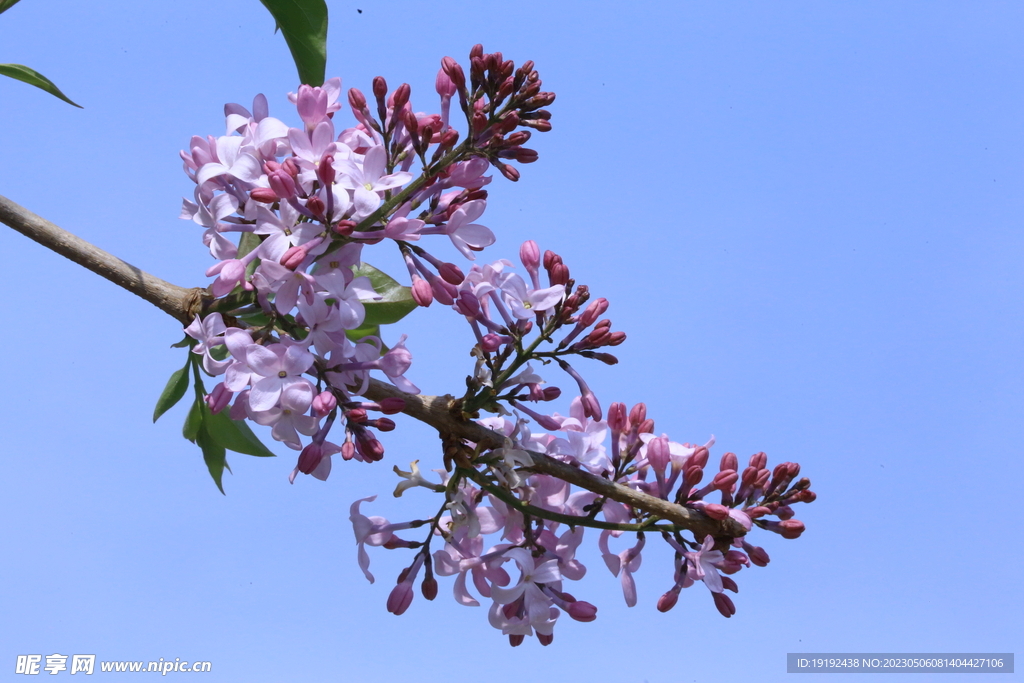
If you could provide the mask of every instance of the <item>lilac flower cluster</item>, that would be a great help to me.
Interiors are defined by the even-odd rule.
[[[595,620],[598,608],[564,590],[563,581],[580,580],[587,570],[576,554],[588,526],[599,530],[596,540],[606,566],[620,581],[627,606],[638,602],[634,574],[639,568],[648,535],[660,535],[675,557],[668,589],[656,604],[661,611],[672,609],[682,589],[703,581],[720,613],[729,618],[736,608],[726,592],[739,590],[731,576],[744,567],[767,565],[769,555],[744,537],[755,525],[788,538],[798,538],[805,526],[793,517],[792,505],[815,500],[808,479],[797,480],[799,465],[784,462],[769,472],[765,453],[754,454],[741,472],[735,454],[722,455],[718,471],[702,486],[715,438],[701,446],[671,441],[667,435],[657,435],[642,403],[629,410],[621,403],[611,403],[606,420],[597,396],[565,358],[576,355],[614,365],[618,360],[601,348],[620,345],[626,337],[602,317],[610,305],[604,298],[591,301],[588,287],[576,285],[562,259],[527,240],[519,251],[529,282],[512,272],[513,263],[505,260],[471,268],[451,305],[468,320],[477,342],[472,351],[478,362],[459,405],[470,418],[480,409],[505,414],[476,421],[504,438],[504,447],[489,450],[476,444],[459,444],[437,482],[423,475],[415,461],[408,472],[394,468],[401,478],[394,495],[418,486],[444,495],[445,501],[435,517],[396,524],[360,513],[361,499],[351,509],[361,568],[372,583],[366,545],[418,549],[411,564],[401,575],[387,602],[389,610],[400,615],[412,604],[415,582],[422,572],[421,593],[430,600],[438,593],[435,575],[456,576],[452,592],[457,602],[469,606],[480,605],[468,582],[482,599],[489,599],[488,620],[516,645],[532,634],[544,645],[552,641],[554,623],[563,612],[579,622]],[[666,523],[650,512],[571,485],[566,479],[536,472],[536,459],[542,456],[722,522],[718,532],[685,537],[686,527]],[[578,391],[566,416],[536,406],[561,397],[561,389],[547,384],[530,362],[559,366],[575,383]],[[426,526],[429,530],[423,542],[401,538],[394,532]],[[609,549],[610,540],[631,534],[637,542],[618,553]],[[444,547],[431,553],[432,540],[440,538]]]
[[[412,362],[403,338],[387,351],[377,333],[380,324],[394,322],[416,304],[427,306],[435,299],[450,305],[466,279],[461,269],[413,243],[425,237],[444,234],[467,260],[496,240],[488,228],[475,222],[485,210],[491,164],[514,181],[519,172],[504,160],[534,161],[537,153],[522,146],[534,130],[550,130],[546,109],[555,95],[540,91],[541,81],[529,61],[518,69],[498,53],[485,55],[478,45],[471,55],[471,92],[460,64],[446,57],[436,78],[440,114],[415,113],[407,84],[389,92],[383,77],[373,81],[377,118],[358,89],[348,91],[348,103],[358,124],[337,132],[334,119],[340,109],[341,79],[331,79],[321,87],[302,86],[289,96],[302,123],[294,128],[269,115],[266,97],[256,96],[251,112],[238,104],[226,104],[227,135],[192,138],[188,152],[181,152],[185,171],[196,184],[193,201],[184,200],[181,216],[204,228],[203,241],[217,262],[206,271],[212,277],[210,313],[187,328],[207,374],[224,379],[205,399],[214,415],[230,405],[230,417],[272,427],[273,438],[302,453],[295,470],[326,480],[332,455],[340,452],[345,459],[380,460],[384,448],[369,430],[389,431],[395,425],[389,418],[367,419],[367,411],[398,412],[401,401],[383,405],[352,399],[366,390],[370,370],[381,370],[398,389],[415,394],[419,390],[403,376]],[[398,245],[408,266],[412,288],[402,288],[390,278],[361,263],[363,246],[385,240]],[[470,130],[464,142],[449,120],[451,99],[458,94]],[[338,417],[345,419],[345,439],[340,446],[326,439]]]
[[[588,528],[597,529],[596,544],[630,606],[637,604],[636,574],[648,537],[660,536],[675,556],[657,609],[670,610],[682,589],[703,581],[724,617],[736,611],[726,592],[739,589],[731,576],[744,567],[768,564],[768,553],[745,539],[754,526],[794,539],[804,530],[791,506],[815,499],[794,462],[768,469],[764,453],[754,455],[742,471],[734,453],[721,456],[718,470],[704,484],[713,438],[700,447],[657,435],[643,405],[610,404],[606,417],[600,401],[577,367],[579,358],[617,364],[609,350],[627,338],[604,316],[610,304],[574,281],[562,257],[527,240],[519,250],[522,272],[505,259],[463,270],[421,246],[421,239],[444,235],[467,260],[496,241],[490,229],[477,223],[486,208],[490,166],[512,181],[520,174],[508,161],[533,162],[538,154],[524,147],[533,130],[549,131],[551,101],[530,61],[520,67],[476,45],[470,53],[469,78],[455,60],[445,57],[435,83],[441,110],[435,114],[414,112],[408,84],[390,91],[382,77],[373,80],[374,111],[360,90],[348,90],[347,101],[356,125],[336,131],[342,86],[338,78],[290,95],[302,124],[294,128],[269,115],[266,99],[258,95],[250,110],[227,104],[227,135],[194,139],[182,157],[196,190],[181,212],[204,229],[203,240],[215,260],[204,314],[187,327],[200,416],[229,415],[219,425],[252,422],[271,427],[272,438],[299,452],[291,482],[301,473],[326,481],[334,454],[365,462],[381,461],[385,448],[374,434],[396,428],[387,416],[403,411],[418,389],[405,376],[413,360],[403,337],[389,348],[381,340],[379,328],[435,301],[460,315],[471,328],[474,365],[463,395],[448,406],[452,418],[490,436],[470,439],[442,430],[444,467],[436,480],[420,471],[417,461],[399,475],[395,496],[422,487],[443,497],[435,515],[396,524],[360,511],[374,496],[355,501],[351,509],[359,565],[372,583],[367,545],[416,551],[387,600],[388,611],[401,615],[412,603],[416,581],[429,601],[438,595],[437,575],[454,577],[453,596],[463,606],[489,599],[488,620],[517,646],[530,634],[549,645],[560,614],[585,622],[596,619],[597,607],[566,592],[563,582],[582,579],[587,569],[575,555]],[[397,247],[408,270],[408,287],[362,262],[365,245]],[[563,394],[538,373],[558,367],[575,386],[568,416],[543,407]],[[224,448],[247,452],[245,431],[228,438],[186,426],[186,431]],[[372,370],[381,371],[398,391],[380,400],[366,400]],[[199,366],[220,381],[208,394],[200,387]],[[463,134],[450,119],[455,96],[466,120]],[[424,540],[403,539],[396,533],[423,527]],[[609,545],[623,535],[636,541],[617,553]],[[336,424],[344,437],[328,440]]]

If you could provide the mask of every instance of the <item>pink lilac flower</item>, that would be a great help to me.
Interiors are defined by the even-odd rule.
[[[495,237],[492,231],[484,226],[472,223],[482,215],[486,206],[485,200],[479,199],[467,202],[454,211],[445,229],[455,247],[469,260],[475,260],[474,251],[479,251],[495,242]]]
[[[255,345],[249,347],[246,351],[246,361],[251,369],[255,380],[252,385],[249,398],[250,406],[254,411],[264,411],[272,408],[283,395],[287,395],[291,405],[303,410],[309,407],[314,394],[313,385],[301,376],[314,362],[314,357],[300,346],[294,345],[286,347],[282,344],[274,344],[266,347]]]

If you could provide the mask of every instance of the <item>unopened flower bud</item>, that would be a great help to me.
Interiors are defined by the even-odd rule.
[[[372,85],[372,91],[376,99],[380,101],[386,97],[388,89],[386,81],[383,76],[377,76],[373,78]]]
[[[502,345],[502,339],[498,334],[490,333],[483,336],[481,340],[481,347],[484,352],[491,353],[496,352]]]
[[[369,418],[365,408],[353,408],[346,411],[345,416],[349,421],[357,423],[363,423]]]
[[[311,474],[319,465],[323,457],[323,452],[322,445],[314,442],[306,446],[301,452],[298,460],[297,467],[299,471],[305,474]]]
[[[438,269],[438,274],[447,282],[453,285],[458,286],[465,280],[465,276],[462,270],[455,264],[444,262]]]
[[[324,217],[325,203],[317,196],[311,196],[306,203],[306,207],[312,214],[321,219],[325,218]]]
[[[744,549],[746,550],[751,561],[755,565],[761,567],[767,566],[770,561],[770,557],[762,547],[754,546],[744,543]]]
[[[590,622],[595,620],[597,615],[597,607],[590,603],[585,601],[575,601],[568,604],[568,614],[573,619],[582,622]]]
[[[402,581],[396,585],[389,595],[387,602],[387,610],[396,615],[400,615],[404,613],[411,604],[414,596],[413,589],[410,581]]]
[[[383,432],[389,432],[394,430],[396,426],[395,422],[389,418],[381,417],[373,421],[377,430]]]
[[[466,83],[464,72],[460,64],[450,57],[447,56],[442,59],[442,70],[451,80],[455,88],[464,88]]]
[[[649,433],[653,433],[654,429],[655,423],[653,419],[647,418],[642,421],[639,425],[637,430],[639,434]]]
[[[428,282],[421,278],[416,278],[413,283],[412,288],[412,297],[419,306],[425,307],[429,307],[433,300],[432,288]]]
[[[307,255],[307,251],[301,246],[294,246],[286,250],[279,260],[280,264],[284,266],[290,270],[294,270],[299,267]]]
[[[405,409],[406,401],[400,397],[389,397],[380,401],[379,403],[381,410],[384,414],[396,414]]]
[[[527,240],[521,246],[519,252],[520,259],[527,271],[532,272],[538,269],[540,262],[540,251],[536,242],[532,240]]]
[[[333,166],[334,158],[333,154],[324,154],[317,166],[316,175],[324,186],[329,187],[335,182],[336,174],[335,170]]]
[[[580,318],[580,324],[585,327],[592,325],[608,308],[609,304],[608,300],[604,298],[599,298],[589,304]]]
[[[738,461],[737,457],[734,453],[728,452],[722,456],[720,463],[720,471],[733,470],[738,470]]]
[[[278,196],[273,189],[269,188],[257,187],[250,192],[250,197],[255,201],[262,203],[271,204],[279,200]]]
[[[767,457],[765,453],[759,451],[759,453],[752,455],[749,462],[749,465],[759,470],[764,469],[767,463]]]
[[[553,641],[553,633],[549,634],[545,634],[538,632],[536,634],[539,643],[544,646],[550,645]]]
[[[406,83],[402,83],[396,90],[393,95],[393,107],[395,111],[402,110],[409,100],[411,92],[411,87]]]
[[[674,587],[662,595],[657,602],[657,609],[661,612],[666,612],[672,609],[676,605],[679,594],[679,588]]]
[[[716,474],[712,482],[712,486],[717,489],[725,491],[729,490],[735,484],[738,479],[738,476],[735,470],[725,470]]]
[[[712,593],[715,605],[719,612],[728,619],[735,614],[736,610],[734,605],[731,599],[723,593]]]
[[[234,393],[228,390],[222,381],[204,399],[212,414],[217,414],[227,407]]]
[[[618,402],[613,402],[609,408],[608,417],[608,426],[615,432],[621,432],[626,430],[628,425],[627,420],[626,408],[624,403]]]
[[[728,576],[722,576],[721,579],[722,579],[723,587],[724,588],[738,594],[738,586],[732,578]]]
[[[354,221],[345,219],[340,221],[333,226],[333,231],[337,234],[345,236],[351,236],[357,224]]]
[[[434,600],[436,598],[438,591],[438,583],[432,575],[426,576],[421,584],[421,592],[424,598],[430,601]]]
[[[519,634],[508,634],[509,642],[512,647],[517,647],[522,644],[524,640],[524,636]]]
[[[706,466],[709,456],[709,452],[707,448],[703,446],[696,449],[690,460],[690,464],[698,466],[702,468]]]
[[[719,504],[714,503],[710,503],[704,506],[703,510],[710,518],[721,521],[729,517],[729,508]]]
[[[550,401],[555,400],[560,397],[561,393],[560,388],[556,387],[546,387],[541,391],[542,396],[541,401]]]
[[[315,396],[312,402],[312,408],[318,417],[324,417],[334,410],[337,405],[337,399],[333,393],[329,391],[325,391]]]
[[[348,92],[348,101],[353,110],[359,111],[361,112],[366,109],[366,101],[365,97],[361,92],[361,91],[355,88],[351,88]]]

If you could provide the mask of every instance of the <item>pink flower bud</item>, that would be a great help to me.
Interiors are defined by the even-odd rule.
[[[377,430],[383,432],[389,432],[394,430],[396,425],[394,421],[388,418],[383,418],[378,418],[374,420]]]
[[[279,260],[279,263],[290,270],[294,270],[299,267],[307,255],[307,251],[301,246],[294,246],[286,250]]]
[[[588,305],[580,319],[580,324],[584,327],[590,326],[608,309],[609,303],[607,299],[603,298],[599,298]]]
[[[323,220],[325,206],[324,202],[317,196],[312,196],[307,200],[306,205],[307,210],[308,210],[317,217]]]
[[[738,470],[738,461],[737,457],[734,453],[728,452],[722,456],[720,463],[720,471],[731,470]]]
[[[372,85],[372,91],[375,97],[379,101],[383,101],[387,94],[388,89],[386,81],[383,76],[377,76],[373,78]]]
[[[738,476],[735,470],[726,470],[716,474],[712,482],[712,486],[717,489],[724,491],[730,490],[735,484],[738,479]]]
[[[703,510],[710,518],[720,521],[729,517],[729,508],[719,504],[714,503],[710,503],[704,506]]]
[[[250,197],[255,201],[262,203],[271,204],[279,200],[279,198],[273,189],[259,187],[254,189],[250,193]]]
[[[343,459],[347,461],[351,460],[355,457],[356,451],[354,444],[351,441],[347,441],[342,444],[341,448],[341,452]]]
[[[277,197],[284,199],[292,198],[296,196],[296,186],[293,177],[287,173],[282,168],[272,172],[268,176],[268,181],[270,188]]]
[[[438,591],[438,583],[432,575],[428,575],[424,579],[421,585],[421,592],[425,599],[431,601],[436,598]]]
[[[366,109],[366,100],[364,95],[357,88],[353,88],[348,91],[348,100],[351,107],[355,110],[360,112]]]
[[[721,577],[724,588],[738,594],[738,586],[734,580],[727,576],[723,576]]]
[[[701,468],[705,467],[708,461],[709,456],[709,452],[707,448],[703,446],[697,448],[695,452],[691,457],[690,464],[698,466]]]
[[[532,240],[527,240],[521,246],[519,252],[520,259],[526,269],[531,272],[538,269],[540,262],[540,253],[539,248],[536,242]]]
[[[481,343],[481,347],[483,351],[490,353],[496,352],[502,345],[502,339],[498,334],[490,333],[483,336]]]
[[[752,519],[756,519],[770,513],[772,511],[768,508],[763,506],[756,506],[758,507],[748,508],[743,511]]]
[[[474,317],[478,316],[481,311],[478,298],[470,292],[461,290],[459,296],[456,300],[455,305],[458,311],[465,316]]]
[[[429,283],[421,278],[416,278],[413,283],[412,288],[412,297],[419,306],[425,307],[429,307],[433,300],[432,288]]]
[[[400,397],[389,397],[380,401],[379,403],[381,410],[384,414],[396,414],[405,409],[406,401]]]
[[[411,582],[407,581],[402,581],[396,585],[389,595],[387,602],[387,610],[396,615],[401,615],[407,610],[413,600],[414,594]]]
[[[666,612],[672,609],[676,605],[679,594],[679,589],[675,587],[662,595],[657,602],[657,609],[661,612]]]
[[[620,402],[613,402],[609,408],[608,419],[608,424],[613,432],[621,432],[627,430],[627,420],[625,404]]]
[[[562,263],[556,263],[549,271],[549,279],[551,286],[567,284],[570,278],[569,275],[569,268]]]
[[[357,435],[357,448],[366,460],[375,462],[381,460],[385,452],[383,445],[375,438],[367,432],[363,431]]]
[[[634,405],[630,411],[629,420],[631,424],[638,425],[646,420],[646,407],[645,403],[639,403]]]
[[[340,221],[333,226],[333,231],[337,234],[345,236],[351,236],[357,224],[354,221],[345,219]]]
[[[663,437],[658,437],[648,442],[647,447],[647,458],[649,463],[656,473],[662,474],[670,461],[669,442],[667,438]]]
[[[642,421],[638,427],[637,431],[641,434],[646,433],[653,433],[655,424],[653,419],[648,418]]]
[[[323,452],[322,445],[314,442],[305,447],[300,454],[297,465],[298,470],[305,474],[311,474],[319,465],[323,457]]]
[[[752,455],[749,462],[749,465],[759,470],[764,469],[767,463],[767,457],[765,453],[759,451],[759,453]]]
[[[549,634],[545,634],[538,632],[536,634],[539,643],[544,646],[550,645],[553,641],[553,633]]]
[[[712,593],[715,605],[719,612],[728,619],[735,614],[736,610],[734,605],[731,599],[723,593]]]
[[[220,382],[213,390],[210,394],[205,397],[205,401],[212,414],[216,414],[222,411],[229,403],[234,394],[226,388],[224,383]]]
[[[464,72],[461,66],[453,58],[445,56],[442,60],[442,70],[451,80],[453,85],[457,88],[464,88],[466,82]]]
[[[550,401],[555,400],[560,397],[561,393],[560,388],[556,387],[545,387],[542,391],[542,401]]]
[[[747,546],[745,543],[744,547],[747,551],[750,559],[753,564],[760,567],[767,566],[770,561],[770,558],[766,551],[762,548],[757,546]]]
[[[597,615],[597,607],[586,601],[575,601],[568,604],[568,614],[573,619],[582,622],[590,622],[595,620]]]
[[[312,402],[312,407],[317,416],[324,417],[334,410],[337,405],[337,399],[331,391],[325,391],[315,396]]]
[[[333,154],[324,154],[317,166],[316,173],[318,178],[324,186],[329,187],[334,184],[336,176],[335,170],[333,166],[334,158]]]
[[[455,84],[451,78],[446,72],[443,66],[438,72],[435,81],[435,89],[438,94],[443,97],[450,97],[455,94],[457,89]]]
[[[770,529],[776,531],[786,539],[797,539],[805,530],[805,526],[801,521],[794,519],[790,519],[785,521],[777,522],[777,529]]]
[[[406,83],[402,83],[396,90],[393,95],[393,109],[396,111],[403,109],[409,100],[411,92],[411,87]]]
[[[360,423],[360,424],[364,422],[368,419],[366,408],[352,408],[345,413],[346,418],[351,422]]]
[[[457,265],[445,262],[438,269],[439,276],[447,282],[453,285],[458,286],[465,280],[465,276],[462,270]]]
[[[524,636],[519,634],[508,634],[509,642],[512,647],[517,647],[524,642]]]

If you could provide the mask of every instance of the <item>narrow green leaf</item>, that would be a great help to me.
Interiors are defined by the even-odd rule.
[[[171,345],[171,348],[182,348],[194,346],[198,342],[187,335],[179,342]]]
[[[83,108],[74,102],[61,92],[59,88],[47,78],[30,68],[23,65],[15,64],[0,64],[0,75],[4,75],[29,84],[39,88],[78,108]]]
[[[0,0],[0,14],[1,14],[9,9],[20,0]]]
[[[369,278],[374,289],[382,298],[378,300],[363,301],[366,312],[363,326],[378,326],[396,323],[410,313],[417,305],[411,294],[411,288],[402,285],[385,273],[363,262],[359,267],[353,269],[355,277],[364,276]]]
[[[364,324],[357,329],[346,330],[346,335],[350,340],[354,342],[367,336],[380,336],[380,329],[379,325],[370,325]]]
[[[226,495],[222,485],[223,470],[227,467],[225,448],[215,442],[215,441],[206,429],[205,419],[201,424],[197,436],[197,443],[202,450],[204,459],[210,474],[221,493]]]
[[[189,386],[189,373],[191,362],[192,362],[190,351],[184,367],[172,373],[164,389],[157,402],[154,412],[153,418],[154,424],[158,418],[177,403],[183,397]]]
[[[261,457],[276,457],[276,455],[263,444],[244,421],[236,421],[231,419],[226,410],[216,414],[205,412],[203,422],[204,428],[215,443],[222,447],[235,452]]]
[[[297,68],[301,83],[313,86],[321,86],[325,79],[326,57],[326,44],[328,21],[328,10],[325,0],[261,0],[262,4],[271,12],[288,45]]]
[[[195,444],[203,419],[203,410],[206,406],[201,397],[197,397],[195,401],[192,405],[183,426],[183,437]]]

